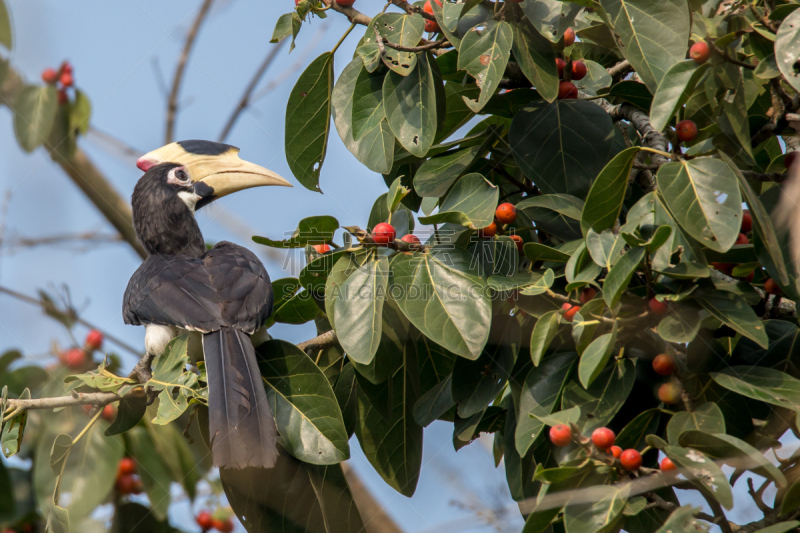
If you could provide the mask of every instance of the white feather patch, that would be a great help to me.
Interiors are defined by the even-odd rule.
[[[158,356],[163,353],[167,345],[178,333],[177,328],[153,324],[146,325],[145,346],[147,353],[153,355]]]

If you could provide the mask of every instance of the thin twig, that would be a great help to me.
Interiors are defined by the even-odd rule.
[[[766,28],[776,34],[777,29],[774,23],[770,22],[767,18],[758,11],[754,4],[749,4],[749,8],[758,21],[762,23]]]
[[[723,50],[716,46],[713,40],[707,36],[706,41],[709,45],[712,51],[721,57],[728,62],[751,70],[755,70],[756,66],[750,63],[744,62],[732,57],[728,55],[726,50]]]
[[[165,144],[172,142],[173,138],[175,122],[178,109],[178,99],[183,78],[191,50],[193,47],[199,28],[209,12],[213,0],[204,0],[196,17],[187,35],[185,44],[178,62],[174,76],[167,107],[167,114],[165,134]]]
[[[8,399],[8,406],[7,411],[33,410],[40,409],[51,409],[83,405],[103,406],[121,400],[121,396],[112,392],[98,392],[96,393],[78,393],[68,396],[32,399]],[[19,414],[18,411],[15,416]]]
[[[288,39],[284,39],[272,48],[254,74],[247,86],[240,100],[224,127],[218,138],[218,142],[224,142],[238,118],[250,103],[250,98],[257,84],[271,65],[279,52]]]
[[[386,38],[381,38],[382,43],[389,47],[399,51],[410,52],[418,52],[441,48],[451,47],[451,45],[445,36],[437,41],[418,46],[410,47],[389,42]]]
[[[424,18],[430,20],[436,20],[434,15],[426,12],[418,6],[414,6],[410,4],[404,0],[388,0],[388,2],[392,4],[397,6],[405,11],[409,14],[419,14]]]

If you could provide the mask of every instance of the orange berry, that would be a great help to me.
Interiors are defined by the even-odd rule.
[[[572,65],[572,73],[571,78],[574,80],[580,80],[584,78],[587,74],[588,70],[585,63],[581,61],[575,61]]]
[[[136,473],[137,469],[136,461],[130,457],[123,457],[118,464],[118,471],[117,476],[130,475]]]
[[[564,315],[564,319],[569,322],[573,321],[574,317],[579,311],[581,307],[582,306],[575,305],[570,308],[570,309],[565,311]]]
[[[86,354],[81,348],[73,348],[59,354],[59,358],[63,364],[71,369],[76,370],[81,369],[86,366],[87,360],[88,359]]]
[[[559,424],[550,428],[549,435],[551,442],[556,446],[562,447],[567,445],[571,442],[572,438],[571,428],[567,425],[563,424]]]
[[[230,518],[223,519],[225,520],[215,519],[213,521],[213,527],[222,533],[230,533],[233,531],[234,527],[233,523]]]
[[[652,360],[652,367],[657,374],[664,376],[672,375],[676,368],[676,364],[674,358],[667,354],[659,354]]]
[[[477,231],[480,238],[481,237],[486,238],[495,236],[497,232],[497,225],[494,221],[488,226]]]
[[[63,88],[59,88],[57,92],[57,100],[59,105],[63,105],[67,103],[69,98],[67,93],[65,89]]]
[[[509,203],[503,203],[498,206],[495,213],[495,216],[498,222],[502,224],[511,224],[516,220],[517,216],[516,212],[516,208],[513,204]]]
[[[414,244],[420,244],[420,239],[415,235],[412,234],[408,234],[403,236],[400,240],[407,243]]]
[[[709,59],[711,51],[707,43],[702,41],[696,43],[690,48],[689,55],[692,60],[699,64],[703,64]]]
[[[696,138],[698,134],[698,130],[697,126],[693,121],[689,120],[683,120],[678,122],[676,126],[676,134],[679,140],[683,142],[691,142]]]
[[[314,250],[319,253],[322,254],[331,250],[331,247],[327,244],[318,244],[313,246]]]
[[[642,458],[640,452],[634,449],[627,449],[621,453],[620,460],[622,467],[629,471],[633,471],[637,470],[641,467],[642,463]]]
[[[559,86],[558,99],[578,99],[578,90],[576,86],[572,83],[567,81],[562,81]]]
[[[72,86],[74,81],[72,73],[67,72],[63,72],[61,75],[59,80],[61,84],[65,87],[70,87]]]
[[[730,263],[726,263],[712,262],[711,265],[720,272],[726,274],[730,275],[735,264]]]
[[[675,404],[680,401],[681,393],[681,388],[677,384],[670,382],[661,385],[658,390],[658,396],[659,400],[666,404]]]
[[[556,62],[558,73],[559,78],[563,78],[564,68],[565,70],[566,63],[563,59],[559,58],[556,58]]]
[[[777,283],[773,279],[769,278],[764,282],[764,290],[769,294],[777,295],[781,295],[781,290]]]
[[[650,312],[657,315],[661,315],[667,313],[669,309],[668,305],[664,302],[659,301],[654,297],[649,300],[648,305]]]
[[[516,243],[516,246],[519,251],[522,251],[524,246],[524,242],[521,236],[517,235],[509,235],[510,239]]]
[[[438,23],[434,20],[424,19],[424,29],[426,32],[433,33],[439,32],[440,30]],[[430,15],[434,14],[432,6],[429,0],[423,5],[423,11]],[[439,0],[435,0],[439,6],[442,6],[442,2]]]
[[[58,79],[58,73],[52,68],[47,68],[41,73],[41,78],[45,83],[52,84],[56,83]]]
[[[564,33],[564,46],[567,47],[572,45],[575,41],[575,30],[572,28],[567,28]]]
[[[395,229],[389,223],[378,223],[373,229],[372,234],[372,238],[375,243],[383,245],[387,245],[394,242],[396,234]]]
[[[591,437],[592,443],[600,450],[607,450],[613,446],[615,441],[615,433],[610,429],[606,427],[602,427],[594,430]]]
[[[660,468],[661,470],[666,472],[667,471],[675,470],[677,468],[676,466],[670,458],[666,457],[665,457],[661,460],[660,464]]]
[[[100,350],[102,346],[104,338],[103,333],[97,330],[91,329],[87,335],[85,341],[85,345],[88,349],[93,350]]]
[[[622,449],[618,446],[614,445],[616,446],[612,446],[609,450],[612,454],[614,458],[619,459],[622,453]]]
[[[101,416],[103,419],[109,422],[113,422],[116,417],[117,411],[116,407],[111,404],[107,404],[103,409]]]
[[[196,524],[200,527],[205,531],[213,528],[213,518],[210,512],[206,511],[201,511],[196,518]]]

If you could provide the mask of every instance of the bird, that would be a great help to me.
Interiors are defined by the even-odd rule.
[[[130,279],[123,297],[123,316],[125,324],[145,326],[145,356],[135,369],[141,383],[149,379],[150,362],[162,353],[171,339],[188,331],[201,333],[208,388],[209,434],[214,465],[221,468],[242,469],[250,467],[271,468],[277,459],[277,429],[266,395],[250,335],[263,325],[272,311],[273,293],[268,271],[251,250],[224,240],[208,250],[194,213],[219,198],[248,188],[262,186],[293,186],[273,171],[240,159],[238,148],[227,144],[202,140],[189,140],[170,143],[139,158],[136,165],[144,173],[135,185],[132,197],[133,224],[138,238],[149,255]]]

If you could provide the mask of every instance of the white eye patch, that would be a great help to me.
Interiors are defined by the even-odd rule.
[[[188,174],[185,170],[183,166],[172,168],[168,173],[167,183],[181,186],[185,186],[191,183],[191,181]]]

